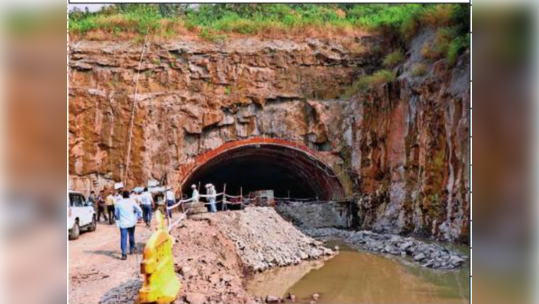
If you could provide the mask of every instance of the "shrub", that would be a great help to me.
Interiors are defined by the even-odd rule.
[[[369,76],[362,78],[364,79],[364,83],[368,85],[369,86],[375,86],[380,85],[391,82],[395,80],[395,75],[392,71],[386,70],[380,70]]]
[[[197,32],[207,30],[201,35],[207,37],[210,32],[215,35],[225,33],[254,34],[291,33],[307,36],[313,33],[330,35],[369,30],[395,34],[405,40],[412,39],[420,25],[447,26],[459,26],[459,34],[469,31],[467,24],[469,6],[461,4],[297,4],[200,4],[196,6],[181,4],[117,4],[104,7],[100,12],[70,12],[69,17],[69,29],[76,34],[84,34],[93,30],[101,30],[107,33],[115,33],[122,37],[131,34],[145,35],[148,31],[166,36],[182,34],[183,30]]]
[[[447,63],[449,66],[453,66],[455,64],[458,57],[463,51],[469,47],[470,39],[469,34],[465,36],[460,36],[454,39],[449,46],[449,47],[446,58],[447,59]]]
[[[399,29],[400,34],[403,38],[405,41],[409,41],[417,34],[418,28],[419,27],[417,19],[412,16],[404,20]]]
[[[421,22],[426,25],[437,26],[446,26],[450,25],[453,19],[453,15],[455,10],[455,4],[439,4],[441,5],[430,6],[423,12],[421,18]]]
[[[437,31],[433,42],[426,42],[422,50],[422,54],[425,58],[432,59],[439,59],[446,56],[447,52],[448,54],[449,47],[456,35],[455,29],[451,28],[442,28]]]
[[[362,91],[366,91],[369,87],[379,86],[386,83],[393,82],[395,79],[395,74],[388,70],[380,70],[370,75],[362,76],[359,80],[355,82],[347,89],[345,91],[342,95],[343,98],[347,98],[352,96],[356,94],[357,92]]]
[[[222,42],[226,40],[227,39],[227,35],[222,34],[218,34],[213,31],[203,28],[200,32],[198,36],[204,40],[212,42]]]
[[[386,56],[383,61],[383,65],[386,67],[392,68],[401,63],[404,61],[404,56],[400,50],[397,50],[392,52],[387,55]]]
[[[426,65],[422,63],[418,63],[413,66],[411,71],[411,75],[415,77],[421,77],[427,74],[428,69]]]

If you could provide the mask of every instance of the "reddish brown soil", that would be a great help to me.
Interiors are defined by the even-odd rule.
[[[174,230],[173,235],[177,241],[173,249],[178,275],[182,284],[180,298],[174,303],[254,303],[255,299],[246,292],[243,285],[245,277],[242,264],[235,252],[234,244],[213,226],[204,220],[198,221],[186,220],[182,228]],[[142,283],[142,278],[139,271],[142,255],[130,256],[127,261],[120,261],[119,233],[117,227],[103,224],[98,226],[97,232],[83,233],[79,239],[69,243],[69,273],[70,283],[69,302],[76,304],[105,303],[135,303],[137,293]],[[143,247],[145,241],[149,238],[151,231],[140,224],[136,230],[138,253]]]

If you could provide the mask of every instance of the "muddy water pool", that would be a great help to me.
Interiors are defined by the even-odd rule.
[[[340,243],[340,253],[327,261],[310,261],[294,266],[277,269],[255,275],[249,282],[248,289],[252,294],[261,297],[272,295],[282,297],[289,293],[296,295],[299,303],[309,303],[313,293],[321,294],[318,303],[336,303],[345,304],[349,303],[390,304],[410,304],[421,303],[438,304],[469,303],[470,290],[469,281],[469,266],[456,270],[449,271],[428,269],[393,257],[388,257],[353,249]],[[328,243],[333,246],[336,242]],[[463,247],[459,251],[466,251]]]

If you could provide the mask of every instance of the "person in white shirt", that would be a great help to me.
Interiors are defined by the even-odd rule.
[[[114,197],[115,201],[115,205],[120,201],[124,198],[123,197],[122,195],[123,189],[119,189],[118,188],[117,193]]]
[[[116,202],[115,215],[117,222],[119,228],[121,233],[121,242],[122,260],[127,260],[127,239],[129,235],[130,254],[135,254],[135,228],[138,220],[142,215],[142,211],[140,207],[128,196],[130,195],[128,191],[124,191],[122,194],[122,199]]]
[[[208,184],[206,185],[208,198],[209,200],[210,208],[210,212],[213,212],[211,213],[217,212],[216,203],[216,192],[215,188],[212,184]]]
[[[199,200],[199,190],[198,192],[197,187],[194,183],[191,187],[192,191],[192,197],[193,203],[197,203]]]
[[[150,227],[151,222],[152,218],[152,212],[155,207],[155,203],[154,202],[153,197],[149,191],[148,192],[148,188],[144,188],[144,192],[140,195],[141,207],[143,212],[143,216],[144,222],[145,222],[147,227]]]
[[[132,190],[130,194],[130,198],[133,199],[140,207],[141,202],[140,200],[140,196],[138,195],[136,191]]]
[[[174,193],[171,188],[172,187],[168,187],[166,193],[165,198],[166,196],[166,206],[169,207],[173,206],[176,202]],[[169,218],[172,218],[172,210],[168,210],[168,214]]]

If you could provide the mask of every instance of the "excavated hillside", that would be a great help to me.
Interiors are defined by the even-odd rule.
[[[100,189],[122,179],[129,187],[145,184],[148,179],[166,180],[178,190],[186,179],[182,166],[195,162],[198,156],[232,142],[253,138],[275,138],[300,143],[324,158],[326,164],[336,176],[343,189],[341,198],[357,204],[357,228],[393,233],[431,236],[442,240],[467,242],[469,234],[469,146],[470,122],[469,53],[461,56],[454,67],[448,67],[445,60],[427,61],[420,51],[425,42],[433,39],[434,32],[426,29],[410,42],[405,62],[395,67],[396,79],[389,83],[348,94],[353,83],[382,68],[382,55],[391,50],[389,42],[375,35],[358,36],[352,41],[305,39],[301,41],[252,38],[232,38],[220,44],[189,39],[150,44],[144,52],[142,44],[114,41],[74,41],[70,46],[69,159],[70,181],[73,188],[86,192],[90,189]],[[419,76],[412,69],[418,63],[425,63],[426,72]],[[137,76],[139,77],[138,92],[134,101]]]

